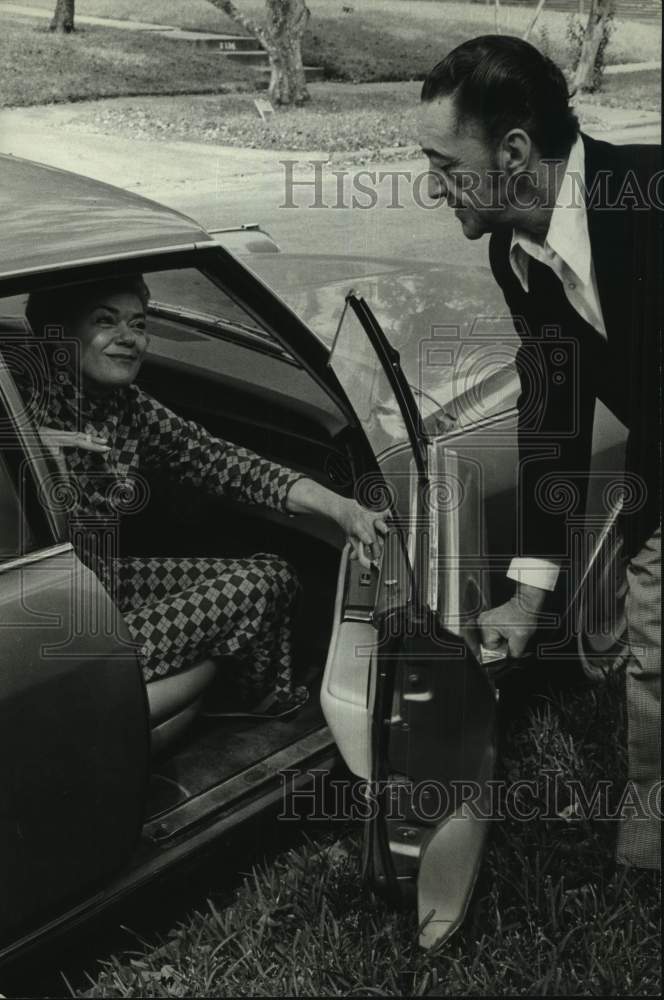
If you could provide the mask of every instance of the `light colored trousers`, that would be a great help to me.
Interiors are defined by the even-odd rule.
[[[630,648],[626,669],[626,694],[628,733],[628,779],[644,810],[626,810],[619,826],[616,857],[618,863],[644,868],[661,868],[661,826],[658,814],[661,809],[661,525],[627,566],[628,589],[626,603],[627,636]]]

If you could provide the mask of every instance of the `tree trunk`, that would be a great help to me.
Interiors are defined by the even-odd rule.
[[[523,40],[528,40],[541,13],[544,7],[545,0],[538,0],[538,3],[532,19],[523,35]]]
[[[310,99],[305,76],[301,52],[301,41],[309,20],[310,13],[305,0],[266,0],[266,20],[264,24],[259,24],[239,10],[233,0],[209,0],[214,5],[235,20],[259,40],[267,52],[271,69],[268,95],[273,103],[281,105],[302,104]]]
[[[269,56],[271,72],[268,95],[272,103],[282,105],[296,104],[301,105],[310,99],[306,82],[300,47],[299,40],[290,38],[281,38],[275,43],[265,44]]]
[[[573,85],[577,92],[587,92],[594,89],[595,83],[594,75],[598,52],[603,38],[605,22],[614,9],[614,0],[591,0],[589,13],[579,60],[574,76]]]
[[[54,15],[50,23],[49,27],[51,31],[68,34],[74,31],[75,0],[57,0]]]

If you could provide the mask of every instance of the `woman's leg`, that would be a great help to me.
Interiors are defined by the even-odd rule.
[[[299,586],[294,572],[286,562],[275,556],[261,553],[249,558],[232,560],[209,558],[142,558],[124,557],[114,561],[113,570],[116,597],[132,636],[140,645],[139,656],[146,681],[158,679],[188,667],[206,656],[235,656],[246,661],[246,666],[238,680],[242,690],[257,697],[273,687],[277,697],[287,701],[292,695],[291,615]]]

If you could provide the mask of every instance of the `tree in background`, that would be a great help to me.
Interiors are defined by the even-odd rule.
[[[54,15],[50,23],[49,30],[68,34],[75,30],[74,24],[75,0],[57,0]]]
[[[234,20],[259,40],[268,54],[271,72],[268,95],[272,102],[279,105],[302,104],[310,99],[306,82],[301,52],[301,40],[310,18],[310,12],[304,0],[265,0],[265,21],[259,23],[241,11],[233,0],[208,0],[212,4]]]
[[[612,28],[612,22],[615,11],[615,0],[591,0],[588,18],[582,39],[580,53],[573,79],[573,87],[578,92],[586,92],[595,90],[598,86],[601,79],[604,57],[604,50],[608,42]]]

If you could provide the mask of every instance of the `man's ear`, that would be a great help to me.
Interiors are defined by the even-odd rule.
[[[496,151],[496,157],[498,168],[509,175],[529,169],[534,151],[532,142],[527,132],[522,129],[514,128],[505,134],[500,142]]]

